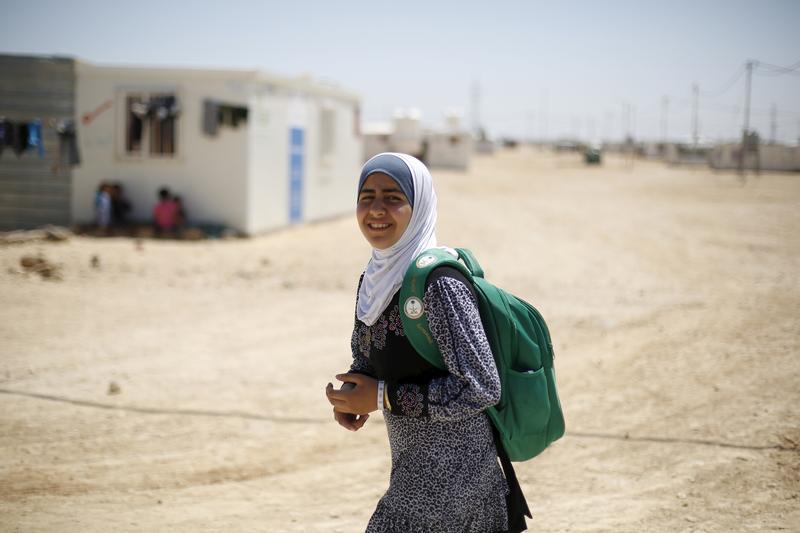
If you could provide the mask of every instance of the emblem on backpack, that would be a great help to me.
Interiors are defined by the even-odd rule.
[[[432,255],[425,255],[418,258],[416,262],[417,268],[424,268],[436,261],[436,257]]]
[[[424,311],[424,305],[418,298],[414,297],[409,297],[404,304],[404,312],[409,318],[413,319],[417,319],[423,315]]]

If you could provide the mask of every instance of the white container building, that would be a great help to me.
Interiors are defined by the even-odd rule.
[[[757,169],[765,171],[800,171],[800,146],[792,146],[776,144],[759,144],[757,150],[746,153],[743,161],[741,161],[741,143],[730,143],[715,146],[711,152],[709,159],[710,167],[717,169],[738,169],[741,163],[747,169]]]
[[[432,168],[446,168],[460,170],[467,170],[473,150],[472,136],[462,128],[460,115],[453,113],[446,115],[445,129],[423,129],[420,122],[420,113],[413,109],[408,111],[400,110],[395,113],[392,122],[375,122],[364,125],[364,156],[365,160],[379,153],[388,151],[405,153],[415,156]]]
[[[393,130],[390,136],[390,143],[392,147],[392,151],[408,154],[421,159],[424,158],[423,135],[420,121],[421,115],[419,111],[415,109],[408,110],[399,110],[395,113]]]
[[[256,71],[115,67],[76,62],[76,111],[81,162],[72,172],[72,219],[79,224],[93,220],[95,191],[101,182],[120,182],[133,206],[132,220],[149,221],[159,188],[166,187],[183,199],[190,223],[214,224],[231,228],[245,234],[254,234],[295,223],[326,218],[348,212],[354,207],[354,185],[363,157],[363,141],[359,129],[359,98],[355,94],[303,78],[283,78]]]
[[[458,170],[467,170],[473,149],[472,137],[466,130],[462,128],[460,115],[456,113],[449,113],[446,118],[446,126],[444,130],[438,131],[429,131],[426,135],[426,161],[431,167],[442,168],[448,168]]]
[[[393,122],[374,122],[365,124],[362,129],[364,140],[364,159],[365,161],[380,153],[399,150],[394,149],[391,140],[394,127]]]

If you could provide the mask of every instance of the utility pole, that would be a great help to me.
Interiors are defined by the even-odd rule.
[[[621,120],[621,133],[623,143],[627,143],[628,138],[630,137],[630,105],[626,100],[621,103],[622,107]]]
[[[750,110],[751,90],[752,70],[753,72],[754,61],[749,60],[746,64],[746,72],[745,95],[744,125],[744,132],[748,134],[750,125]]]
[[[773,103],[771,109],[771,127],[770,144],[776,144],[777,122],[777,110],[776,105],[777,104]]]
[[[480,103],[480,87],[479,83],[476,79],[472,84],[471,93],[471,114],[473,134],[478,138],[482,135],[480,119],[480,109],[479,111]]]
[[[571,120],[571,136],[577,141],[581,140],[580,139],[581,134],[580,130],[581,130],[580,118],[573,116]]]
[[[662,144],[666,144],[667,141],[668,115],[669,99],[666,95],[662,97],[662,104],[661,109],[662,113],[661,120],[661,136]]]
[[[527,117],[526,130],[527,144],[530,145],[534,142],[535,134],[534,128],[535,122],[535,115],[533,111],[527,111]]]
[[[540,112],[539,112],[542,131],[542,140],[545,141],[548,137],[548,115],[549,117],[548,108],[548,93],[547,89],[544,89],[541,94],[540,101]]]
[[[742,137],[742,141],[740,149],[739,168],[740,173],[744,173],[745,152],[750,150],[749,141],[750,117],[751,81],[752,79],[752,73],[755,61],[749,59],[746,63],[745,98],[744,123]]]
[[[699,91],[699,87],[697,83],[692,84],[693,98],[692,125],[692,133],[693,145],[696,149],[699,140],[698,121],[698,109]]]
[[[635,150],[632,131],[632,105],[627,101],[622,101],[622,132],[623,134],[622,149],[626,159],[626,166],[631,167]]]

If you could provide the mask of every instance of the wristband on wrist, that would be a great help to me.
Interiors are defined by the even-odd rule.
[[[392,411],[392,406],[390,402],[389,395],[389,389],[388,385],[386,385],[384,391],[384,408],[390,412]]]
[[[385,385],[385,381],[381,380],[378,381],[377,394],[377,400],[376,404],[378,410],[384,410],[384,399]]]

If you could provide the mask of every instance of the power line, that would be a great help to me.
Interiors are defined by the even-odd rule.
[[[745,73],[745,68],[742,66],[740,66],[731,78],[721,88],[714,91],[700,91],[700,94],[704,97],[708,97],[710,98],[720,96],[729,90],[741,77]]]
[[[760,71],[756,70],[755,73],[761,76],[770,77],[776,77],[785,75],[794,76],[800,76],[800,71],[788,71],[784,72],[776,71]]]
[[[787,67],[774,65],[765,62],[759,61],[754,61],[756,68],[765,68],[776,71],[787,73],[795,71],[800,69],[800,61],[797,62]]]
[[[755,70],[755,73],[761,76],[770,77],[775,77],[787,75],[792,76],[800,76],[800,71],[787,71],[765,70]]]
[[[707,102],[703,104],[703,110],[710,110],[718,112],[736,114],[742,111],[742,104],[727,104]],[[675,102],[680,105],[670,109],[671,115],[679,111],[684,111],[691,106],[693,102],[693,98],[685,98],[669,97],[671,103]],[[756,115],[768,115],[771,111],[767,108],[751,108],[751,114]],[[794,110],[787,110],[781,109],[781,114],[800,115],[800,111]]]
[[[790,75],[800,76],[799,68],[800,70],[800,61],[797,62],[787,67],[775,65],[759,61],[755,61],[753,62],[757,72],[762,75],[775,76],[787,74]]]
[[[754,73],[761,69],[760,74],[769,75],[778,75],[787,74],[800,75],[800,61],[788,66],[780,66],[760,61],[753,60],[752,63]],[[724,84],[717,89],[712,91],[699,90],[699,94],[704,98],[715,98],[721,96],[731,89],[742,77],[747,71],[747,63],[738,68]],[[669,99],[683,105],[682,110],[693,105],[693,98],[686,99],[677,97]],[[721,110],[725,107],[732,112],[738,112],[742,108],[737,109],[732,106],[717,105],[717,109]],[[767,113],[770,111],[757,111]],[[707,108],[710,104],[704,104]]]

